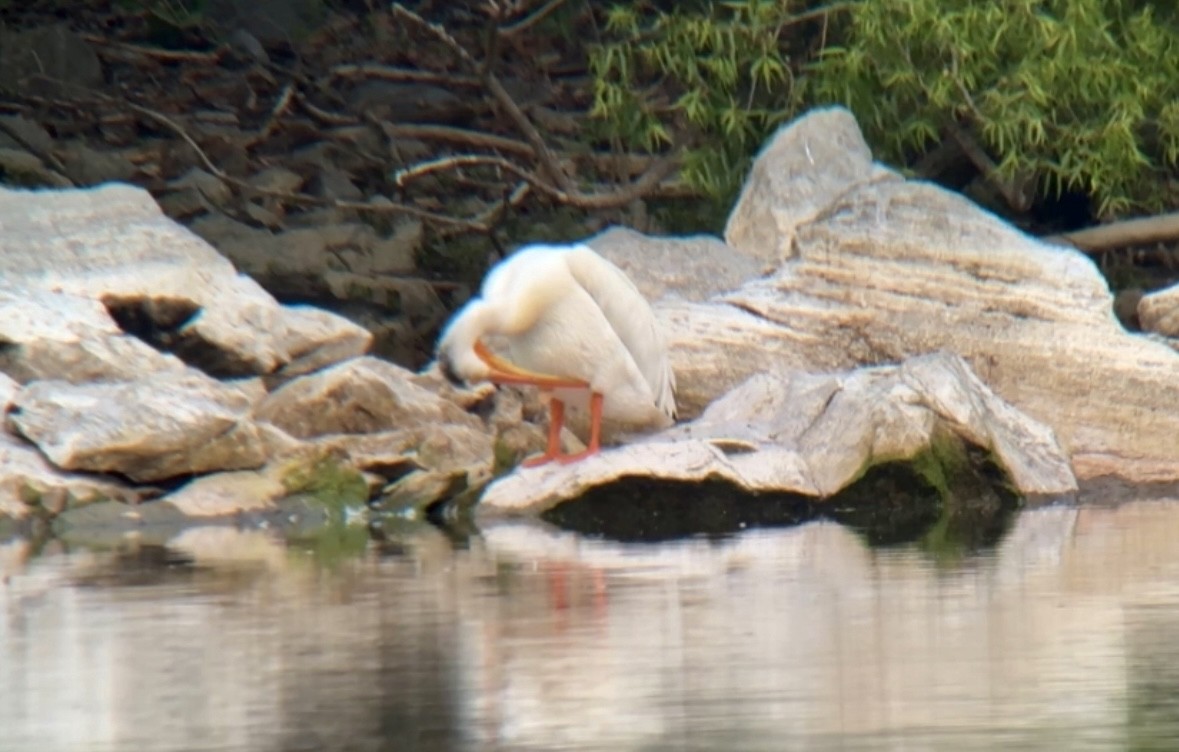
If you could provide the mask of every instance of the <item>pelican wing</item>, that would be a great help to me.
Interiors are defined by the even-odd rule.
[[[656,406],[665,414],[674,418],[676,411],[674,399],[675,380],[668,358],[666,343],[649,304],[640,291],[621,269],[586,246],[578,245],[565,252],[567,265],[575,280],[592,298],[632,358],[654,394]]]

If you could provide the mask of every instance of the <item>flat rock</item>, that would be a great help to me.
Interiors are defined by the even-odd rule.
[[[193,370],[181,374],[156,373],[134,381],[73,384],[63,381],[37,381],[25,386],[18,394],[9,414],[10,425],[35,444],[56,465],[62,469],[117,473],[142,483],[217,470],[258,468],[271,453],[270,434],[256,425],[250,416],[251,400],[245,390],[218,382]]]
[[[1179,284],[1141,296],[1136,306],[1139,323],[1144,331],[1154,332],[1172,338],[1179,338]]]
[[[703,302],[719,294],[735,290],[747,281],[774,270],[774,265],[714,237],[704,235],[670,238],[651,238],[628,228],[613,227],[587,240],[587,244],[624,271],[650,302],[667,297],[675,297],[688,301]]]
[[[341,363],[319,372],[295,379],[275,391],[257,408],[256,418],[273,424],[296,438],[309,438],[328,434],[349,433],[365,434],[424,425],[451,423],[477,428],[481,425],[478,419],[451,402],[414,383],[412,372],[393,364],[370,357],[363,357]]]
[[[186,309],[192,314],[178,322],[170,316],[148,322],[167,333],[170,349],[187,362],[217,376],[269,375],[297,357],[306,357],[317,343],[306,340],[307,318],[291,314],[253,280],[238,273],[230,262],[204,241],[164,215],[146,191],[117,183],[86,190],[28,192],[0,189],[0,279],[15,289],[43,289],[90,298],[151,319],[153,312]],[[341,336],[356,336],[356,326],[336,316],[337,331],[325,332],[324,319],[317,322],[313,330],[325,336],[324,347],[333,349]]]
[[[53,467],[35,447],[7,433],[0,432],[0,515],[20,519],[38,508],[54,514],[65,509],[104,500],[131,502],[138,500],[139,495],[135,490],[116,480],[65,472]]]
[[[256,471],[236,471],[216,473],[193,479],[177,490],[165,496],[161,501],[169,503],[185,515],[192,518],[213,518],[234,516],[243,512],[273,509],[279,499],[286,495],[286,488],[276,473]]]
[[[0,370],[21,383],[39,379],[62,379],[77,383],[99,380],[133,379],[145,373],[160,371],[181,372],[187,367],[179,358],[156,350],[137,338],[123,333],[102,302],[88,297],[33,288],[17,289],[0,282],[0,364]]]
[[[713,403],[698,420],[666,430],[644,441],[609,450],[578,463],[519,470],[491,484],[480,500],[485,513],[539,514],[596,486],[632,475],[679,481],[725,480],[748,492],[789,492],[822,498],[831,496],[862,475],[867,468],[885,462],[910,459],[930,449],[943,430],[992,452],[1020,493],[1031,495],[1068,495],[1078,489],[1066,455],[1049,428],[1019,413],[992,393],[958,356],[939,353],[906,360],[903,364],[832,374],[781,372],[757,375]]]
[[[1126,332],[1115,319],[1109,286],[1091,260],[1074,250],[1038,241],[953,193],[924,182],[873,178],[881,173],[846,129],[850,114],[821,110],[782,129],[762,152],[730,221],[729,242],[768,259],[790,250],[774,272],[703,302],[665,299],[654,306],[667,334],[678,387],[677,404],[683,417],[693,418],[714,400],[753,375],[779,367],[818,372],[894,363],[939,349],[962,355],[978,376],[1006,402],[1053,429],[1082,480],[1108,475],[1132,482],[1179,481],[1179,409],[1179,355],[1166,344]],[[774,208],[805,194],[808,202],[826,196],[822,208],[786,216]],[[1162,297],[1140,306],[1152,326],[1167,331]],[[857,164],[830,169],[833,162],[818,155],[840,153]],[[842,186],[827,183],[842,175]]]

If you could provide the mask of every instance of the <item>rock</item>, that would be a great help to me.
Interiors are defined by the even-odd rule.
[[[788,248],[792,255],[771,274],[704,302],[668,300],[654,306],[669,338],[681,417],[697,416],[709,403],[754,374],[777,368],[822,372],[893,363],[940,349],[959,354],[997,395],[1031,417],[1052,427],[1082,481],[1108,475],[1133,482],[1179,481],[1179,446],[1168,438],[1179,434],[1179,383],[1171,376],[1179,366],[1179,356],[1164,344],[1126,333],[1114,318],[1109,288],[1092,261],[1076,251],[1036,241],[953,193],[923,182],[871,178],[880,173],[857,146],[844,151],[859,162],[825,172],[834,158],[810,160],[856,144],[841,125],[850,116],[824,109],[781,130],[760,156],[730,222],[730,240],[767,259]],[[761,194],[770,189],[785,197],[832,196],[822,209],[788,217],[765,208],[779,201]],[[841,174],[847,180],[841,189],[824,181]],[[1152,303],[1144,304],[1148,321]]]
[[[231,46],[257,62],[264,64],[270,63],[269,56],[261,42],[253,35],[241,28],[237,28],[229,35],[227,40]]]
[[[152,373],[138,380],[75,385],[64,381],[37,381],[22,388],[12,406],[9,421],[19,433],[34,443],[56,465],[64,469],[116,473],[141,483],[218,470],[259,468],[271,454],[270,433],[256,426],[250,416],[251,402],[246,392],[193,371],[183,373]]]
[[[249,179],[249,183],[255,187],[266,191],[284,193],[296,193],[302,188],[305,181],[303,177],[297,173],[284,167],[270,167],[254,175]]]
[[[0,89],[34,94],[45,97],[75,94],[80,91],[96,90],[104,83],[102,64],[91,44],[69,28],[66,22],[17,32],[0,32]]]
[[[342,169],[332,166],[324,166],[313,179],[310,186],[310,192],[314,195],[324,198],[342,201],[359,201],[363,199],[365,194],[353,181],[350,175]]]
[[[351,360],[364,354],[372,344],[372,334],[366,329],[330,312],[310,306],[290,305],[284,307],[287,327],[282,343],[292,359],[268,380],[273,384],[284,382],[291,378],[316,371],[332,364]]]
[[[650,238],[627,228],[613,227],[586,241],[588,245],[623,270],[650,302],[671,296],[701,303],[721,293],[734,291],[747,281],[772,271],[774,266],[716,238],[704,235],[672,238]]]
[[[89,297],[32,289],[16,289],[5,287],[0,282],[0,371],[23,383],[36,380],[61,378],[76,383],[103,380],[133,379],[147,373],[162,371],[179,373],[187,367],[181,360],[171,355],[159,352],[135,337],[124,334],[103,304]]]
[[[47,154],[51,153],[55,145],[54,139],[42,125],[21,115],[0,115],[0,147],[22,150],[28,150],[37,154]]]
[[[772,264],[794,256],[794,229],[800,225],[813,220],[850,187],[881,179],[897,179],[896,175],[874,166],[870,151],[853,116],[843,107],[813,110],[799,120],[781,127],[757,156],[725,228],[724,238],[732,246]]]
[[[1137,316],[1143,330],[1156,333],[1173,338],[1179,337],[1179,285],[1175,285],[1143,296],[1142,291],[1137,291],[1139,298],[1137,302]]]
[[[22,518],[38,508],[54,515],[64,510],[106,499],[124,502],[136,502],[140,495],[133,489],[115,480],[63,472],[53,467],[36,448],[7,433],[0,432],[0,517]]]
[[[108,308],[118,307],[124,319],[139,317],[168,335],[157,339],[188,363],[219,377],[271,374],[297,357],[307,357],[317,345],[306,338],[311,331],[325,333],[324,318],[308,329],[306,319],[281,306],[253,280],[238,274],[231,263],[205,242],[165,217],[146,191],[112,183],[88,191],[28,192],[0,189],[0,278],[13,288],[46,289],[103,301]],[[357,335],[357,327],[338,316],[336,331],[327,332],[324,348],[336,348],[340,337]],[[191,314],[178,324],[173,315],[154,321],[153,313],[186,310]]]
[[[71,182],[67,178],[46,167],[40,158],[22,149],[0,148],[0,176],[5,184],[32,187],[50,186],[55,187],[69,187]]]
[[[444,88],[424,83],[399,83],[375,80],[363,83],[353,89],[346,97],[353,110],[366,113],[375,119],[395,123],[433,123],[461,125],[470,121],[474,113],[470,104]]]
[[[187,193],[193,192],[215,206],[228,206],[233,198],[233,191],[224,181],[212,174],[202,169],[193,167],[180,177],[172,181],[168,185],[169,190]]]
[[[644,441],[608,451],[573,465],[548,465],[514,473],[490,485],[480,502],[487,513],[541,513],[594,487],[629,475],[680,481],[727,480],[746,492],[787,492],[822,498],[832,496],[873,466],[887,462],[908,460],[934,450],[946,431],[993,454],[1020,494],[1056,497],[1076,493],[1077,484],[1065,455],[1049,428],[1026,417],[994,395],[959,357],[940,353],[906,360],[903,364],[827,375],[795,372],[766,373],[755,376],[712,404],[697,421],[666,430]]]
[[[162,501],[169,503],[189,518],[210,518],[234,516],[243,512],[274,508],[278,500],[286,495],[286,489],[279,477],[273,472],[238,471],[216,473],[191,480],[178,490],[165,496]]]
[[[305,439],[328,434],[349,433],[371,433],[415,426],[451,423],[479,428],[480,421],[454,404],[413,383],[411,371],[367,356],[338,364],[319,372],[293,380],[272,393],[256,410],[257,419],[271,423],[292,436]]]
[[[60,146],[58,152],[67,176],[78,186],[85,186],[114,181],[129,181],[138,174],[138,168],[129,160],[120,154],[107,151],[99,151],[77,141]]]
[[[320,0],[209,0],[202,17],[227,34],[239,30],[252,36],[265,45],[290,45],[292,41],[304,39],[317,30],[324,22],[325,7]]]
[[[380,275],[404,275],[416,272],[416,258],[423,245],[423,225],[419,219],[401,220],[395,224],[391,235],[374,243],[370,251],[367,269],[364,265],[364,261],[350,265],[351,270],[358,273],[370,273]]]
[[[0,414],[6,413],[20,388],[20,384],[3,373],[0,373]]]

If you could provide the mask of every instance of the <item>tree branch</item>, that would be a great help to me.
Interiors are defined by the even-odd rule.
[[[1044,237],[1045,241],[1071,245],[1086,253],[1093,254],[1118,248],[1168,242],[1179,240],[1179,211],[1161,215],[1120,221],[1076,231]]]

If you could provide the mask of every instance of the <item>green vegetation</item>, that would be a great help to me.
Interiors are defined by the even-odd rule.
[[[913,0],[909,2],[834,2],[822,8],[788,0],[753,0],[680,4],[669,11],[642,0],[613,6],[606,15],[607,40],[591,52],[595,105],[603,135],[625,148],[661,148],[670,143],[674,129],[686,129],[692,140],[684,175],[688,181],[722,199],[737,187],[751,156],[776,125],[812,105],[842,103],[854,112],[878,157],[901,167],[913,164],[924,152],[957,134],[980,148],[995,165],[994,178],[1041,199],[1072,190],[1087,194],[1100,216],[1155,210],[1177,203],[1173,176],[1179,164],[1179,6],[1134,0]]]
[[[591,50],[590,63],[594,78],[594,104],[591,115],[597,119],[601,135],[618,148],[655,150],[671,145],[673,125],[686,126],[694,142],[686,154],[683,175],[688,183],[716,197],[728,196],[738,188],[751,157],[774,127],[793,116],[801,104],[801,89],[797,86],[789,49],[780,34],[791,22],[790,3],[757,1],[678,4],[673,11],[663,11],[643,1],[613,6],[606,14],[607,41]]]

